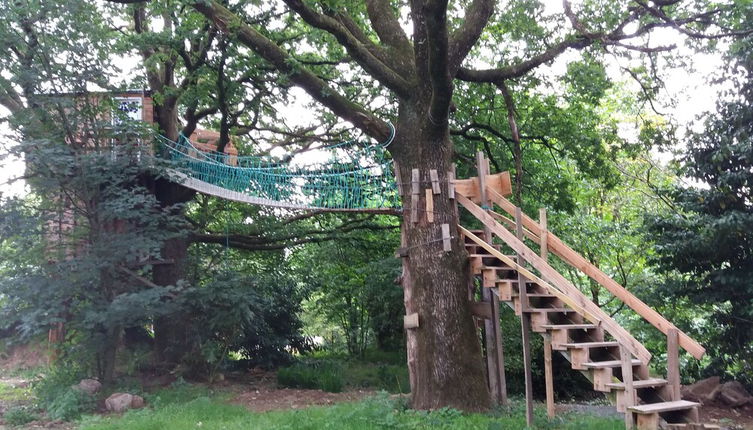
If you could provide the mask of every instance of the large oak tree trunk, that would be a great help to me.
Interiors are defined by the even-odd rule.
[[[181,311],[155,319],[154,324],[155,340],[154,344],[156,358],[159,366],[169,368],[183,362],[187,356],[194,353],[198,348],[195,342],[194,330],[191,321],[191,316]],[[153,266],[153,281],[160,286],[175,286],[185,278],[188,253],[190,242],[186,237],[177,237],[163,242],[161,252],[162,258],[172,263]],[[152,188],[158,201],[165,207],[171,206],[189,201],[195,193],[191,190],[162,178],[153,181]],[[178,118],[176,104],[174,98],[169,98],[161,103],[155,105],[155,119],[162,134],[170,140],[177,141],[178,137]],[[183,215],[179,211],[176,216]]]
[[[484,410],[490,406],[490,397],[486,382],[479,339],[472,317],[468,296],[469,265],[466,252],[460,240],[457,228],[458,214],[456,204],[448,198],[447,173],[451,168],[453,150],[447,126],[438,126],[426,121],[427,115],[405,102],[401,107],[396,139],[390,148],[395,158],[402,184],[404,214],[402,228],[403,247],[407,249],[403,272],[404,301],[407,315],[418,313],[420,327],[407,330],[408,357],[412,394],[412,407],[419,409],[433,409],[450,406],[463,410]],[[441,194],[433,196],[433,222],[427,221],[426,200],[426,189],[431,187],[429,169],[435,169],[440,176]],[[420,188],[417,214],[412,213],[411,169],[420,169]],[[449,224],[452,237],[452,250],[444,253],[441,238],[441,224]]]

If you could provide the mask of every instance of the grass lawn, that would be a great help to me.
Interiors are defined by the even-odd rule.
[[[163,396],[157,395],[151,408],[129,412],[121,416],[88,416],[81,423],[81,430],[167,430],[206,429],[228,430],[269,429],[482,429],[522,429],[526,427],[522,404],[518,402],[509,407],[487,414],[463,414],[454,410],[441,410],[428,413],[406,409],[403,399],[390,398],[387,394],[381,394],[360,402],[341,404],[325,407],[313,407],[301,410],[285,410],[262,413],[253,413],[240,406],[229,404],[223,395],[204,395],[188,400],[182,395],[166,391]],[[547,420],[542,411],[537,411],[537,428],[545,429],[600,430],[622,429],[624,424],[620,420],[590,417],[584,415],[570,414],[551,421]]]

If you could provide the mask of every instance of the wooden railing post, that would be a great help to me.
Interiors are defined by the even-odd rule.
[[[532,385],[531,355],[530,346],[531,320],[530,314],[528,310],[529,306],[527,294],[527,279],[522,273],[518,272],[518,298],[521,304],[521,328],[523,352],[524,375],[525,385],[526,413],[527,427],[533,427],[533,408]],[[515,215],[516,229],[516,235],[519,240],[523,240],[523,233],[522,214],[520,208],[516,207]],[[523,255],[517,253],[517,261],[519,265],[523,266],[524,262]]]
[[[555,414],[553,379],[552,358],[552,350],[551,339],[547,337],[544,341],[544,355],[546,402],[547,414],[549,418],[553,418]],[[545,208],[540,208],[539,213],[539,222],[541,230],[540,235],[540,256],[544,261],[548,261],[548,245],[547,222],[547,214]]]
[[[487,372],[490,392],[493,400],[499,404],[505,404],[507,400],[504,366],[504,359],[502,353],[500,326],[498,310],[491,312],[492,319],[484,319],[484,338],[486,350]],[[476,156],[480,198],[482,206],[488,208],[490,204],[486,189],[486,177],[489,173],[489,164],[480,150]],[[482,285],[481,292],[483,301],[493,308],[495,304],[490,290]],[[492,243],[492,233],[489,227],[484,226],[484,241],[490,244]]]
[[[632,354],[622,345],[619,346],[620,353],[622,376],[624,386],[625,416],[625,421],[626,429],[633,429],[634,425],[633,413],[631,412],[630,407],[634,406],[636,402],[635,395],[636,394],[633,385]]]
[[[673,327],[668,329],[667,334],[667,377],[670,394],[670,400],[673,401],[681,400],[680,385],[679,360],[679,330]]]

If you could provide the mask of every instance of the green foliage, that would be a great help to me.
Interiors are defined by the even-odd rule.
[[[382,390],[391,393],[410,393],[410,384],[404,351],[396,352],[387,352],[370,349],[361,357],[353,357],[343,353],[335,354],[328,352],[313,353],[297,361],[295,366],[280,368],[278,372],[278,383],[282,386],[294,386],[305,387],[304,382],[299,382],[305,380],[309,386],[326,390],[317,380],[320,369],[331,374],[340,381],[340,385],[349,389],[361,389]]]
[[[212,378],[218,371],[233,365],[228,358],[231,351],[241,357],[235,365],[241,364],[246,367],[262,366],[267,368],[290,362],[290,350],[305,351],[309,348],[304,337],[300,335],[301,323],[297,315],[300,308],[300,297],[292,280],[274,273],[268,273],[255,278],[226,270],[220,270],[203,281],[201,286],[188,289],[176,302],[176,306],[184,313],[192,316],[192,335],[200,349],[195,356],[186,356],[186,363]]]
[[[339,363],[332,361],[317,360],[315,361],[305,361],[297,363],[289,367],[285,367],[278,369],[277,378],[279,385],[283,387],[296,388],[319,389],[329,392],[342,392],[344,384],[342,377],[342,368]]]
[[[39,419],[39,415],[31,408],[27,406],[15,406],[17,407],[12,407],[5,411],[2,416],[3,420],[8,424],[12,426],[21,426],[33,421]]]
[[[43,375],[42,379],[35,381],[32,386],[39,408],[45,410],[51,419],[68,421],[79,418],[82,414],[93,411],[97,405],[95,398],[73,387],[87,375],[81,366],[74,363],[50,368],[48,373]]]
[[[738,77],[738,85],[729,98],[719,103],[716,113],[706,116],[704,132],[691,136],[687,150],[679,159],[680,171],[697,183],[672,189],[669,193],[678,206],[678,213],[670,217],[650,219],[649,232],[656,242],[656,262],[672,277],[656,291],[659,297],[692,306],[692,312],[687,308],[683,324],[700,338],[707,348],[710,360],[706,373],[727,375],[753,385],[753,368],[749,359],[753,353],[753,288],[750,280],[753,276],[753,199],[750,192],[753,181],[753,68],[750,54],[753,50],[753,41],[749,37],[735,45],[736,51],[730,62],[730,67]]]
[[[234,430],[253,428],[276,429],[351,429],[356,430],[405,428],[410,429],[517,429],[526,428],[524,410],[520,402],[516,402],[513,407],[498,411],[492,414],[466,414],[447,408],[429,412],[407,410],[403,400],[391,398],[385,394],[381,394],[357,403],[347,403],[326,407],[314,407],[301,410],[273,411],[261,414],[248,412],[244,407],[225,403],[209,397],[200,397],[185,403],[174,403],[154,410],[146,409],[128,412],[121,417],[90,417],[82,423],[81,430],[149,430],[157,428],[167,430],[192,428]],[[551,421],[547,420],[544,410],[536,409],[537,424],[535,429],[581,430],[614,430],[625,428],[622,420],[571,414],[561,416]]]
[[[331,324],[337,326],[345,341],[345,348],[352,356],[361,356],[373,343],[383,349],[399,349],[403,344],[401,315],[403,315],[402,290],[393,282],[400,272],[399,260],[393,256],[397,240],[397,232],[391,229],[392,220],[386,219],[378,222],[377,226],[385,231],[364,231],[351,233],[349,237],[328,243],[307,245],[295,254],[291,263],[297,269],[297,275],[310,293],[314,310]],[[325,334],[310,332],[312,336]]]

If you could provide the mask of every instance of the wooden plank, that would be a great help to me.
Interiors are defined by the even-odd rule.
[[[499,384],[499,403],[504,406],[508,403],[506,382],[506,378],[504,362],[504,351],[500,328],[497,324],[497,330],[495,330],[495,340],[497,356],[497,363]],[[492,313],[493,321],[500,321],[499,310],[499,297],[492,293]]]
[[[570,300],[564,302],[569,305],[574,301],[579,305],[573,309],[586,309],[588,313],[597,317],[596,321],[600,321],[619,342],[627,346],[633,354],[645,364],[649,362],[651,355],[649,351],[628,332],[608,315],[591,301],[576,287],[510,232],[494,220],[494,218],[462,195],[457,195],[457,201],[461,204],[488,227],[509,246],[517,253],[521,254],[523,258],[551,282],[555,284]]]
[[[448,252],[452,250],[452,246],[450,233],[450,229],[449,224],[441,224],[441,230],[443,246],[443,251]]]
[[[425,191],[425,196],[426,218],[429,223],[434,223],[434,211],[433,196],[432,189],[428,188]]]
[[[628,409],[640,414],[649,414],[691,409],[700,405],[699,403],[683,400],[678,401],[664,402],[657,403],[645,404],[629,407]]]
[[[508,171],[502,172],[492,175],[488,175],[488,168],[487,173],[486,184],[487,188],[491,188],[501,195],[508,196],[512,195],[512,186],[510,177],[510,173]]]
[[[479,181],[478,176],[465,179],[460,179],[454,178],[453,181],[457,193],[462,194],[477,203],[480,202],[480,192]],[[504,196],[508,196],[512,194],[512,190],[509,172],[503,172],[491,175],[485,175],[486,188],[492,188],[498,193]]]
[[[491,320],[493,316],[491,308],[491,302],[482,302],[472,301],[470,303],[471,311],[474,316],[488,320]]]
[[[412,169],[411,184],[411,220],[414,224],[418,223],[418,209],[420,173],[418,169]]]
[[[675,401],[681,400],[680,385],[679,360],[679,352],[678,348],[679,338],[679,334],[677,328],[670,328],[667,334],[667,380],[669,384],[670,400]]]
[[[548,232],[547,236],[548,248],[565,262],[580,270],[626,304],[664,334],[668,332],[669,328],[676,327],[668,321],[660,314],[636,297],[590,262],[569,247],[554,234]],[[679,344],[695,358],[700,359],[705,353],[705,348],[686,334],[679,330]],[[487,189],[488,193],[491,200],[509,214],[514,216],[515,205],[504,197],[492,189]],[[540,237],[541,231],[538,223],[524,214],[523,219],[523,226],[531,232],[534,237]]]
[[[448,195],[449,199],[454,199],[455,197],[455,166],[453,166],[453,170],[447,172],[448,184]]]
[[[549,418],[554,418],[555,414],[553,378],[552,360],[552,339],[544,339],[545,390],[547,414]],[[540,208],[539,217],[540,228],[542,232],[540,236],[540,256],[544,261],[548,261],[547,234],[547,220],[545,208]],[[566,334],[563,336],[567,337],[567,330],[560,330]],[[523,228],[521,224],[520,230],[523,234]]]
[[[488,380],[490,392],[492,396],[492,400],[496,403],[500,403],[499,376],[499,371],[497,363],[496,338],[496,333],[497,325],[491,318],[484,321],[484,338],[486,353],[486,359]],[[485,178],[488,173],[486,161],[482,152],[480,150],[476,155],[476,165],[479,179],[478,183],[479,201],[483,204],[488,206],[489,202],[486,195],[486,183]],[[482,288],[481,293],[483,301],[491,304],[492,300],[492,296],[491,291],[487,288]],[[484,238],[491,241],[491,232],[486,226],[484,229]]]
[[[432,190],[433,194],[440,194],[441,192],[437,170],[435,169],[431,169],[430,172],[430,178],[432,186]]]
[[[526,284],[527,280],[521,272],[518,272],[518,297],[521,304],[521,329],[523,353],[524,374],[526,409],[526,419],[528,427],[533,427],[533,406],[532,365],[530,339],[531,327],[531,320],[530,314],[526,312],[530,309],[528,301]],[[519,208],[515,213],[516,229],[516,235],[519,240],[523,240],[523,235],[521,219],[521,212]],[[518,252],[516,255],[518,262],[523,262],[525,258]]]
[[[544,339],[544,353],[545,375],[546,404],[547,414],[548,418],[555,418],[555,413],[554,395],[553,380],[552,355],[552,343],[550,339]]]
[[[539,208],[539,218],[540,238],[539,242],[540,246],[540,256],[544,261],[548,261],[548,242],[547,219],[547,214],[545,208]]]
[[[414,314],[406,315],[404,317],[404,328],[407,329],[418,328],[419,326],[419,318],[417,313],[412,313]]]
[[[632,412],[629,408],[636,404],[635,394],[636,395],[633,385],[632,355],[630,353],[624,346],[619,347],[620,352],[621,366],[623,382],[625,385],[625,390],[623,400],[626,408],[625,419],[626,429],[633,429],[634,425],[634,420]]]

